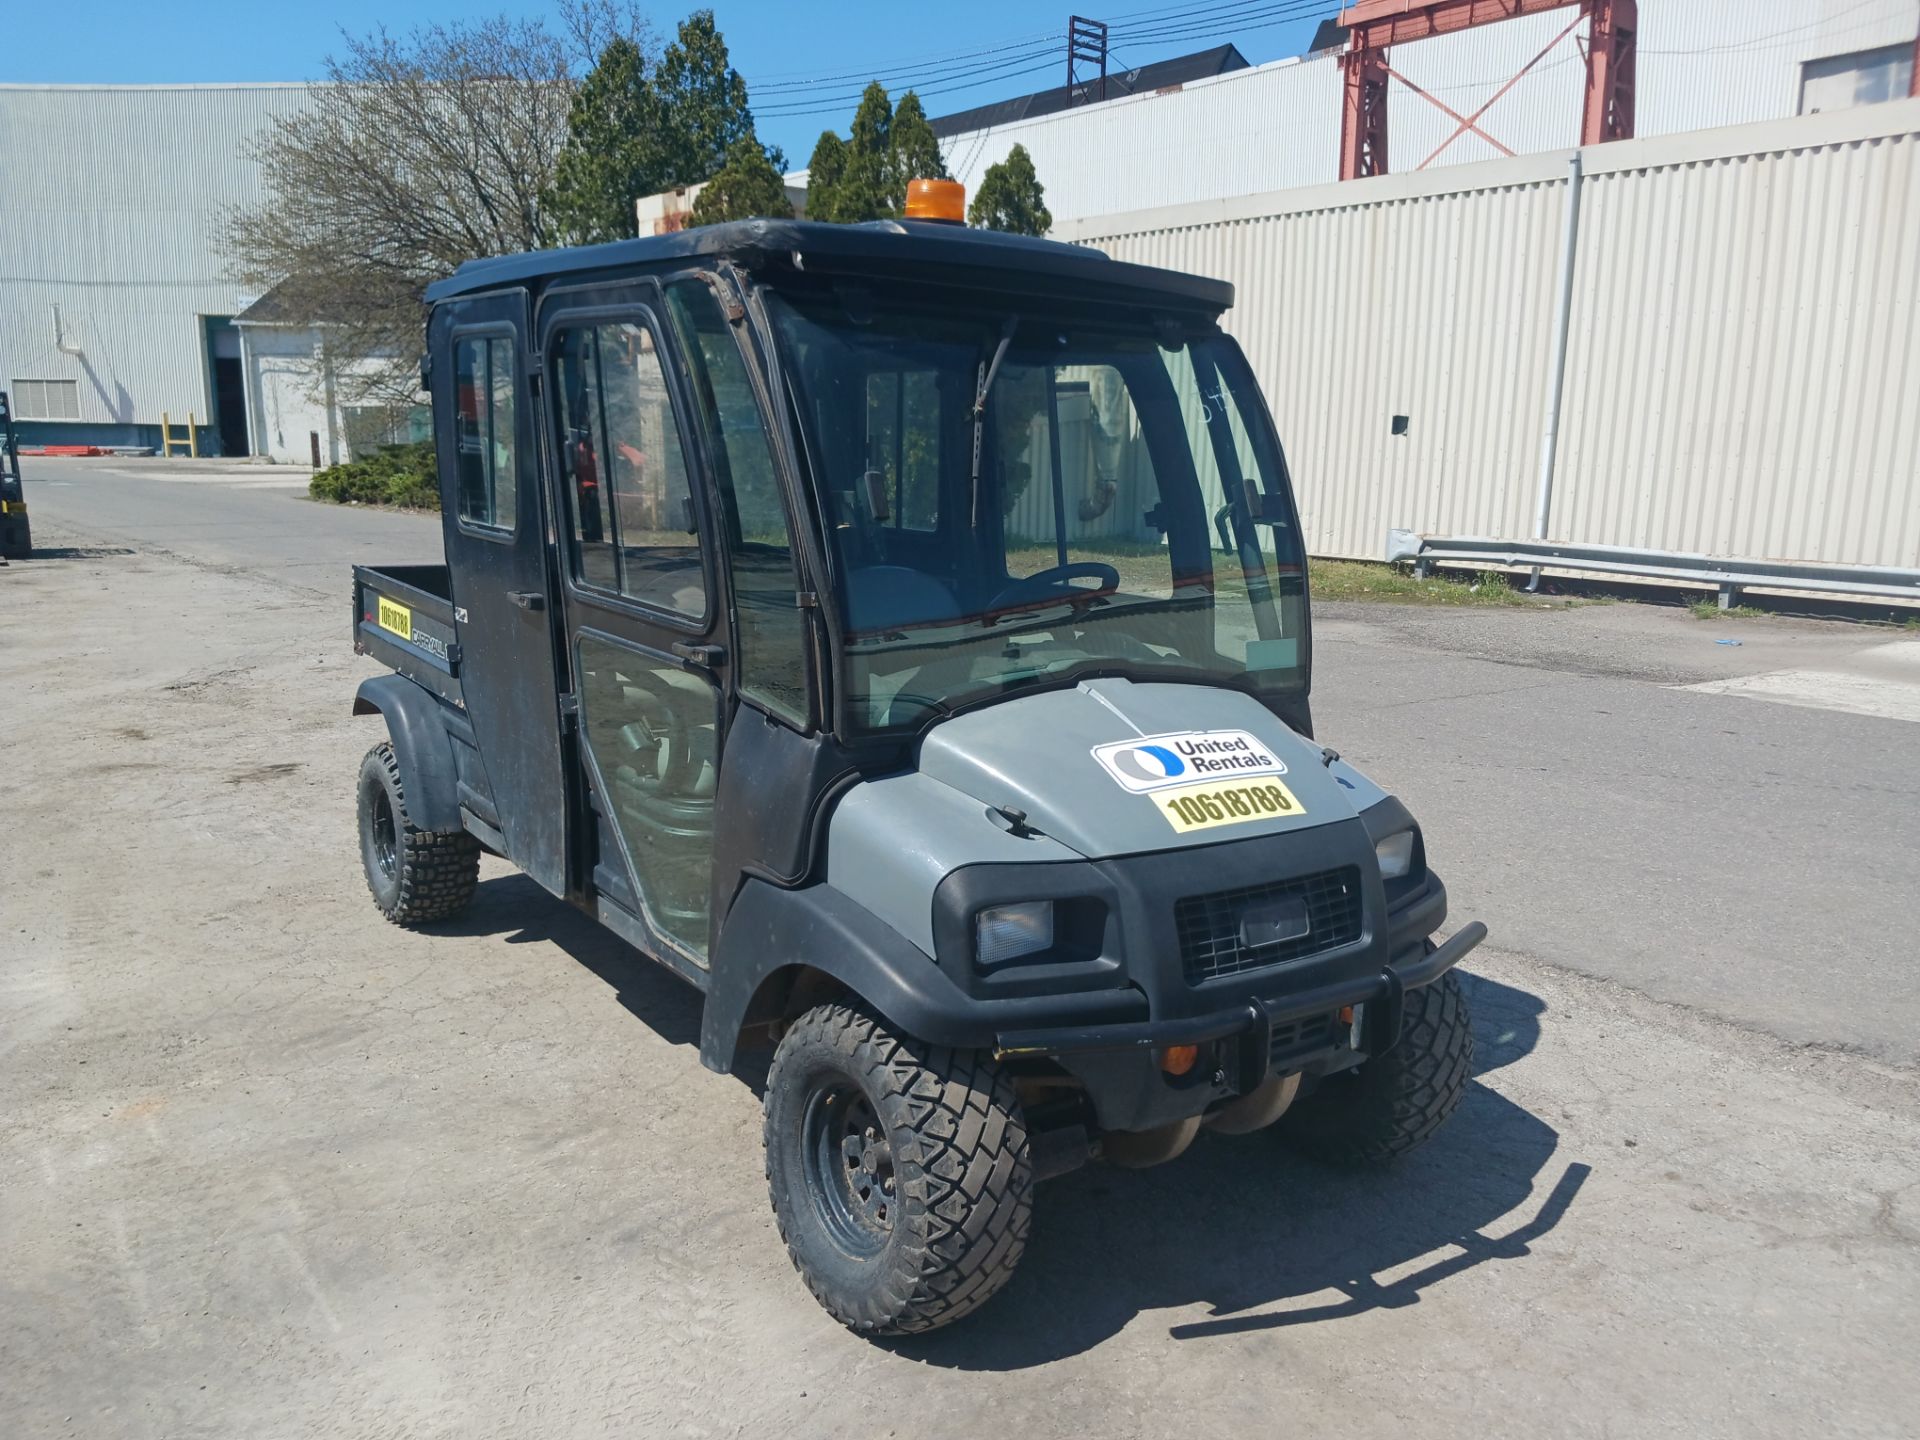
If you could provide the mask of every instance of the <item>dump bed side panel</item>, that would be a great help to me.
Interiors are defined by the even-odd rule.
[[[460,648],[456,640],[447,566],[354,567],[354,645],[356,652],[369,655],[462,709],[465,703],[460,681]]]

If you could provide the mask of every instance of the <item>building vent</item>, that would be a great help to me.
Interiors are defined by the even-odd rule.
[[[76,421],[80,419],[77,380],[60,380],[14,379],[11,391],[15,419],[22,420]]]

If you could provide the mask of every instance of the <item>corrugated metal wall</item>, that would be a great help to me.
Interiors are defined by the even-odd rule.
[[[0,86],[0,386],[19,378],[76,379],[83,423],[157,424],[164,409],[179,422],[191,410],[204,421],[210,405],[200,316],[234,314],[253,298],[228,276],[220,244],[229,207],[258,200],[261,188],[247,144],[273,120],[308,104],[307,86],[102,87]],[[84,353],[67,355],[55,346],[51,307],[59,304],[66,340]]]
[[[1920,101],[1749,128],[1740,154],[1685,136],[1689,152],[1643,170],[1598,150],[1585,188],[1553,534],[1558,538],[1752,557],[1920,567]],[[1825,143],[1808,143],[1834,121],[1847,122]]]
[[[1587,149],[1552,539],[1843,563],[1920,564],[1920,100]],[[1093,220],[1065,227],[1061,237],[1097,245],[1115,257],[1229,278],[1239,291],[1227,324],[1249,353],[1288,445],[1310,548],[1320,555],[1379,558],[1388,528],[1513,539],[1531,535],[1571,151]]]

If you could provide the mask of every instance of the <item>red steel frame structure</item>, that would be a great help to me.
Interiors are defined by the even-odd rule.
[[[1484,113],[1585,20],[1590,22],[1581,142],[1584,146],[1633,136],[1634,131],[1637,0],[1356,0],[1341,13],[1337,23],[1348,30],[1348,47],[1342,58],[1345,81],[1341,150],[1342,180],[1389,173],[1387,102],[1389,81],[1397,80],[1458,122],[1454,133],[1418,167],[1423,169],[1460,136],[1472,131],[1507,155],[1514,153],[1478,126]],[[1392,69],[1386,52],[1393,46],[1518,17],[1573,7],[1577,13],[1557,38],[1472,114],[1462,115]]]

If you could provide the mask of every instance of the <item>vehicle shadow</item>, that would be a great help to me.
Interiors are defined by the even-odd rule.
[[[1585,1163],[1566,1163],[1539,1196],[1559,1135],[1541,1119],[1476,1081],[1456,1116],[1426,1148],[1386,1170],[1345,1170],[1318,1164],[1291,1151],[1272,1133],[1240,1137],[1202,1136],[1181,1160],[1144,1172],[1095,1164],[1037,1189],[1033,1239],[1009,1289],[981,1317],[933,1335],[889,1343],[901,1355],[956,1370],[1012,1370],[1044,1364],[1097,1346],[1147,1311],[1209,1305],[1209,1317],[1170,1327],[1174,1339],[1191,1340],[1338,1320],[1419,1303],[1425,1290],[1477,1265],[1520,1259],[1563,1218],[1590,1172]],[[469,912],[437,933],[503,937],[511,944],[552,944],[606,982],[622,1006],[670,1044],[698,1048],[703,1000],[693,988],[521,874],[482,881]],[[1476,1030],[1476,1075],[1485,1075],[1527,1056],[1540,1042],[1545,1004],[1528,992],[1461,972]],[[764,1084],[765,1056],[745,1056],[735,1075],[757,1093]]]
[[[467,936],[501,936],[510,944],[553,944],[611,987],[621,1005],[671,1045],[699,1048],[703,999],[697,990],[642,954],[585,913],[556,898],[524,874],[517,873],[482,880],[471,906],[459,919],[432,926],[434,933]]]
[[[1231,1138],[1203,1134],[1186,1156],[1166,1167],[1136,1172],[1095,1165],[1038,1189],[1032,1241],[1018,1274],[988,1312],[951,1330],[893,1343],[897,1353],[926,1363],[964,1370],[1015,1370],[1048,1363],[1096,1347],[1147,1311],[1208,1305],[1209,1316],[1169,1327],[1171,1338],[1190,1341],[1352,1318],[1372,1311],[1418,1305],[1427,1289],[1480,1265],[1520,1259],[1565,1216],[1591,1171],[1579,1161],[1552,1168],[1558,1133],[1536,1116],[1476,1081],[1457,1115],[1427,1147],[1387,1170],[1353,1171],[1321,1165],[1290,1152],[1273,1133]],[[1513,1062],[1537,1043],[1543,1004],[1535,997],[1489,980],[1467,978],[1482,1073]]]
[[[85,560],[129,556],[136,553],[132,548],[109,546],[36,546],[28,554],[10,557],[11,563],[17,565],[48,561],[75,560]]]

